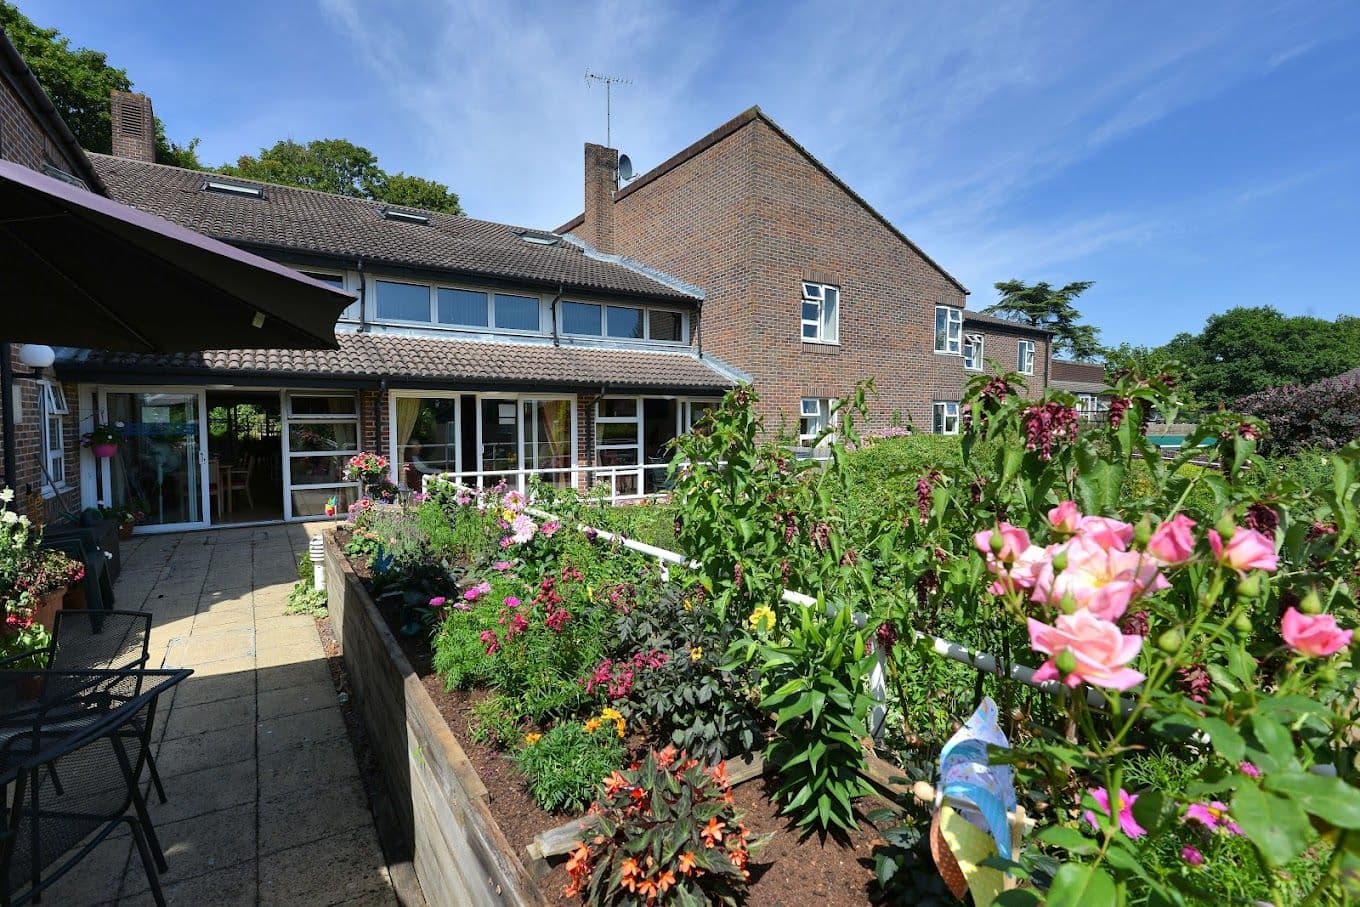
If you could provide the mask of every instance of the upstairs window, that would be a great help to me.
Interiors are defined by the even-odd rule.
[[[440,287],[437,291],[437,318],[439,323],[446,325],[484,328],[489,326],[489,297],[486,292]]]
[[[431,322],[431,293],[430,286],[379,280],[375,284],[375,316],[377,320],[390,321]]]
[[[317,281],[328,284],[342,290],[347,289],[344,275],[340,274],[302,270],[302,274]],[[340,314],[340,320],[351,321],[358,321],[360,317],[360,304],[357,299]]]
[[[983,370],[984,354],[984,337],[980,334],[970,334],[965,336],[963,350],[964,366],[965,370],[978,371]]]
[[[630,306],[608,305],[575,301],[563,301],[560,305],[560,329],[563,334],[629,340],[644,340],[676,343],[684,341],[683,317],[681,312]]]
[[[542,327],[540,316],[540,300],[536,297],[502,294],[494,294],[494,323],[497,328],[521,331],[540,331]]]
[[[1019,340],[1018,345],[1017,370],[1020,374],[1031,375],[1035,374],[1035,342],[1028,340]]]
[[[802,286],[801,321],[801,337],[804,342],[838,343],[839,287],[823,284],[804,282]]]
[[[935,306],[935,341],[934,346],[935,352],[956,355],[962,354],[962,328],[963,314],[961,309],[950,306]]]
[[[821,437],[832,424],[832,401],[828,398],[802,398],[800,405],[799,442],[801,446],[810,447],[820,443],[824,444],[831,440],[831,436]]]
[[[951,401],[935,401],[933,405],[933,433],[940,435],[957,435],[959,427],[959,403]]]

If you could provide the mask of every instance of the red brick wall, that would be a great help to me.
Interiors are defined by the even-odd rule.
[[[626,194],[615,203],[615,238],[618,251],[701,286],[706,292],[702,322],[702,347],[753,376],[767,421],[794,425],[801,397],[834,397],[848,394],[860,378],[875,377],[878,390],[871,427],[886,425],[897,412],[928,430],[934,399],[958,400],[966,378],[961,357],[934,354],[934,309],[937,304],[964,306],[964,293],[762,120],[757,119],[672,170]],[[800,285],[805,278],[841,287],[839,346],[801,342]],[[1018,335],[987,328],[987,355],[1013,369]],[[1037,343],[1035,390],[1045,385],[1046,343]]]
[[[65,420],[67,483],[72,489],[58,499],[43,499],[40,494],[42,482],[40,460],[37,384],[19,377],[15,382],[15,395],[21,402],[21,418],[15,428],[17,476],[4,479],[16,489],[21,511],[40,521],[50,521],[61,513],[60,504],[73,511],[79,508],[79,433],[77,426],[78,402],[74,385],[67,386],[66,393],[71,414]],[[0,157],[39,171],[46,161],[70,173],[80,172],[42,128],[22,99],[4,77],[0,77]],[[29,371],[19,364],[17,343],[12,350],[12,363],[17,373]],[[17,300],[9,300],[7,304],[22,304]]]

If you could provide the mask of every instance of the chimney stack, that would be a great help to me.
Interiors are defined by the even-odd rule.
[[[599,251],[608,254],[616,254],[614,220],[614,195],[617,188],[618,150],[595,144],[587,143],[585,147],[584,210],[584,219],[579,231],[581,238]]]
[[[112,90],[111,95],[112,155],[147,162],[155,162],[155,136],[154,117],[150,99],[145,94]]]

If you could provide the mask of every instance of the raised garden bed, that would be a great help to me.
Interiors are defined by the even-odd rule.
[[[542,810],[527,792],[519,769],[504,753],[473,740],[469,725],[473,708],[485,692],[448,690],[432,667],[430,646],[422,639],[401,635],[397,607],[380,608],[371,597],[367,566],[353,563],[343,554],[344,533],[326,533],[327,594],[333,627],[349,672],[355,704],[364,721],[389,786],[427,900],[433,904],[580,904],[581,898],[562,895],[569,881],[560,847],[544,858],[538,851],[543,840],[560,841],[572,815]],[[845,835],[807,834],[780,816],[766,775],[733,769],[735,802],[753,835],[773,835],[752,869],[747,905],[777,907],[809,898],[822,905],[857,907],[871,902],[874,881],[873,850],[883,839],[866,819],[859,830]]]

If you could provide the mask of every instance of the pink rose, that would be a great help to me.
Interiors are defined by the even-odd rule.
[[[1132,600],[1144,594],[1158,592],[1170,586],[1160,573],[1155,562],[1138,552],[1105,548],[1089,536],[1081,535],[1057,549],[1066,555],[1067,565],[1061,572],[1054,569],[1051,554],[1045,561],[1035,584],[1032,596],[1035,602],[1059,605],[1069,597],[1078,608],[1090,610],[1094,616],[1107,621],[1116,620],[1124,614]]]
[[[1149,555],[1165,565],[1175,565],[1183,563],[1191,558],[1194,552],[1194,540],[1191,529],[1196,525],[1195,521],[1182,514],[1176,514],[1173,518],[1160,524],[1149,539],[1146,550]]]
[[[1079,531],[1082,536],[1090,539],[1106,550],[1125,550],[1133,536],[1134,528],[1131,524],[1107,517],[1097,516],[1088,516],[1080,518]]]
[[[1008,563],[1014,560],[1031,547],[1029,536],[1025,530],[1002,521],[995,529],[982,530],[974,535],[975,544],[979,551],[988,557],[989,561],[993,559]],[[993,534],[999,534],[1001,541],[1000,551],[992,552],[992,542]]]
[[[1058,532],[1069,535],[1074,534],[1078,531],[1083,517],[1078,510],[1075,502],[1068,500],[1061,503],[1048,512],[1048,519],[1052,527]]]
[[[1286,643],[1298,653],[1312,657],[1327,657],[1349,646],[1353,636],[1354,630],[1341,630],[1331,614],[1306,615],[1291,606],[1285,613],[1282,620],[1281,633]]]
[[[1216,559],[1239,572],[1257,569],[1271,572],[1277,569],[1278,560],[1273,539],[1255,530],[1239,527],[1225,546],[1217,530],[1209,530],[1208,535],[1211,548]]]
[[[1029,618],[1028,627],[1032,648],[1051,657],[1033,674],[1036,681],[1060,679],[1072,688],[1083,682],[1096,686],[1124,691],[1145,679],[1143,674],[1126,666],[1139,653],[1143,640],[1142,636],[1124,635],[1116,624],[1103,620],[1086,610],[1080,610],[1072,614],[1059,615],[1053,627]],[[1075,657],[1076,667],[1064,679],[1055,664],[1055,657],[1066,650]]]

